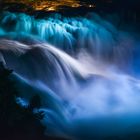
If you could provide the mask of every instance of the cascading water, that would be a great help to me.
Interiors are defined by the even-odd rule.
[[[93,14],[84,18],[80,17],[70,18],[65,18],[59,15],[52,16],[42,20],[23,14],[15,14],[7,12],[0,15],[0,58],[6,65],[14,70],[13,78],[17,82],[17,86],[21,93],[22,97],[27,100],[34,94],[39,94],[42,98],[42,108],[46,113],[45,118],[42,123],[46,124],[48,129],[46,133],[50,135],[57,135],[72,139],[87,140],[99,139],[104,139],[121,135],[126,136],[130,133],[135,133],[140,132],[140,111],[139,107],[140,103],[140,81],[133,64],[138,64],[138,55],[134,57],[134,54],[139,52],[136,41],[127,33],[117,30],[112,24]],[[137,71],[139,68],[137,65]]]

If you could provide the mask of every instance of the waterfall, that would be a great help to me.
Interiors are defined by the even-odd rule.
[[[86,17],[63,17],[59,15],[52,16],[41,19],[36,19],[35,17],[19,13],[18,14],[6,12],[0,15],[0,60],[4,62],[8,67],[14,70],[12,77],[16,82],[21,94],[27,101],[35,94],[39,94],[41,97],[43,105],[41,109],[45,111],[45,117],[42,122],[47,126],[46,134],[66,137],[67,138],[78,140],[85,140],[102,139],[107,137],[116,136],[120,134],[124,136],[130,133],[138,132],[140,128],[140,112],[139,108],[140,102],[140,82],[139,75],[135,72],[134,64],[138,64],[139,48],[135,46],[139,44],[130,34],[123,31],[119,31],[115,26],[95,14],[91,14]],[[136,131],[132,129],[136,127]],[[139,68],[137,65],[137,72]]]
[[[1,15],[1,29],[4,31],[0,33],[1,37],[8,38],[21,41],[25,43],[35,43],[36,39],[41,42],[46,42],[63,50],[67,52],[68,53],[73,53],[78,51],[82,49],[85,49],[93,54],[96,59],[106,59],[109,61],[111,56],[114,61],[117,61],[118,57],[116,59],[115,55],[119,55],[120,59],[126,59],[128,53],[132,42],[128,35],[125,35],[125,39],[124,37],[124,33],[120,31],[120,32],[110,23],[102,19],[96,15],[95,14],[88,16],[84,18],[80,17],[70,18],[62,17],[58,15],[56,15],[53,17],[49,17],[45,19],[36,19],[27,15],[19,13],[19,14],[8,13],[4,13],[2,14]],[[29,37],[31,40],[30,42],[28,39]],[[121,49],[118,47],[121,46]]]

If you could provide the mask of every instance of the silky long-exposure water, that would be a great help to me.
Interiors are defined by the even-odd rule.
[[[60,15],[56,15],[42,19],[35,19],[34,17],[23,14],[17,14],[6,12],[1,14],[0,19],[0,60],[4,62],[7,67],[11,68],[16,72],[11,76],[16,82],[22,96],[24,100],[28,101],[34,94],[38,94],[42,100],[42,108],[45,112],[45,117],[42,123],[47,126],[46,134],[60,136],[74,140],[91,140],[95,139],[99,140],[108,139],[112,137],[116,138],[129,136],[131,134],[140,133],[140,95],[139,62],[139,43],[131,34],[118,29],[110,23],[95,14],[90,14],[86,17],[81,17],[67,18]]]

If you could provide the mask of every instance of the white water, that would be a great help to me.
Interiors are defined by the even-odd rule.
[[[133,133],[139,132],[140,128],[140,111],[139,107],[140,103],[140,82],[138,77],[134,77],[132,72],[134,72],[133,55],[135,48],[135,41],[127,34],[116,29],[113,25],[93,14],[90,18],[64,18],[60,16],[56,16],[46,19],[41,20],[22,14],[15,14],[7,13],[1,16],[0,33],[0,59],[10,68],[14,69],[18,87],[22,91],[22,95],[26,100],[36,93],[42,97],[42,109],[46,111],[46,116],[43,123],[46,124],[48,129],[45,133],[76,139],[85,140],[102,139],[111,136],[124,136]]]

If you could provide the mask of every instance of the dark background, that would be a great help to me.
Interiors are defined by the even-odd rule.
[[[124,24],[132,24],[134,28],[134,26],[136,26],[138,30],[138,28],[140,24],[140,0],[80,0],[81,6],[77,8],[70,7],[66,6],[59,7],[57,13],[59,13],[65,16],[83,16],[91,12],[94,12],[102,16],[111,15],[112,15],[113,19],[116,15],[119,19],[118,24],[118,26],[123,23]],[[11,3],[11,0],[8,0],[9,3],[5,3],[5,1],[4,0],[0,0],[0,10],[3,11],[19,12],[23,12],[34,16],[40,18],[46,17],[47,15],[50,16],[50,14],[56,13],[56,11],[47,11],[43,10],[37,11],[30,5],[27,5],[22,3],[18,3],[18,0],[17,1],[16,3]],[[91,4],[95,4],[95,7],[89,7],[87,6]],[[36,0],[32,0],[33,2]],[[23,2],[25,0],[21,1]]]

